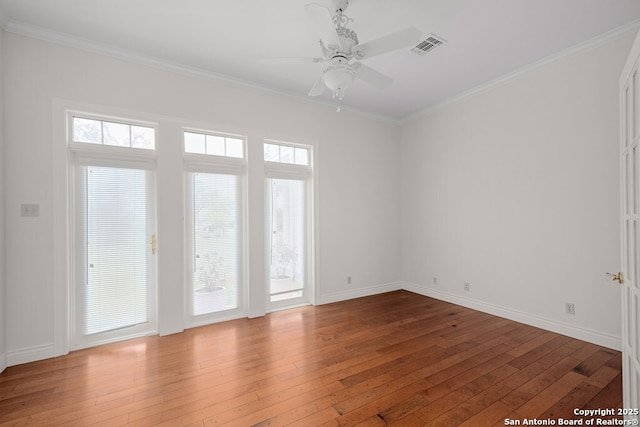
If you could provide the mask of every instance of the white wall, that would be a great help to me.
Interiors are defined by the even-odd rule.
[[[262,138],[314,144],[317,148],[319,188],[318,203],[318,246],[319,258],[317,302],[324,302],[396,288],[399,274],[399,175],[398,127],[396,123],[344,111],[337,114],[335,108],[182,73],[176,73],[110,58],[7,33],[5,37],[6,183],[7,346],[10,365],[55,355],[55,319],[61,314],[54,309],[55,285],[61,267],[54,264],[61,222],[53,213],[61,200],[54,200],[56,161],[60,144],[55,135],[61,124],[54,115],[57,107],[64,100],[214,125],[217,130],[244,129],[249,135],[249,154],[260,158]],[[157,178],[165,183],[166,192],[160,195],[159,248],[173,255],[164,259],[182,259],[181,175],[170,185],[172,171]],[[175,332],[182,328],[181,293],[182,266],[177,262],[161,261],[160,286],[161,332]],[[253,299],[252,316],[263,313],[260,289],[263,279],[262,211],[254,208],[250,217],[252,238],[250,246]],[[179,157],[180,141],[176,131],[174,139],[166,133],[160,135],[166,171],[181,164],[181,160],[166,154],[172,152]],[[259,207],[263,204],[261,170],[250,169],[250,205]],[[20,218],[20,203],[40,203],[40,218]],[[352,285],[346,286],[347,275],[354,277]]]
[[[614,347],[620,346],[620,292],[615,283],[604,278],[605,272],[619,270],[618,78],[634,36],[630,34],[559,59],[484,91],[425,113],[406,122],[402,128],[402,275],[408,289],[527,322]],[[575,303],[576,315],[565,315],[565,302]],[[464,282],[470,282],[470,292],[463,291]]]
[[[3,87],[4,41],[4,32],[0,27],[0,373],[7,367],[7,357],[5,333],[6,328],[5,311],[5,268],[4,263],[5,255],[4,220],[4,176],[5,172],[4,157],[4,114],[3,105],[4,96]]]
[[[631,35],[556,61],[499,86],[411,119],[401,125],[297,99],[191,75],[162,70],[6,33],[0,58],[4,72],[4,135],[6,254],[6,352],[11,365],[58,354],[60,302],[56,292],[61,266],[57,263],[61,223],[54,211],[59,208],[57,172],[60,145],[57,106],[67,101],[216,126],[216,130],[245,129],[250,139],[249,155],[260,156],[262,138],[315,144],[318,158],[318,304],[404,287],[408,289],[521,320],[615,347],[620,335],[619,290],[603,277],[605,271],[618,270],[618,129],[617,78],[632,40]],[[181,192],[178,157],[163,155],[165,192],[160,196],[160,236],[165,259],[182,258]],[[161,332],[174,332],[182,329],[181,292],[182,269],[179,263],[161,262]],[[253,315],[263,314],[261,287],[263,246],[261,209],[254,209],[249,218],[252,236],[250,265]],[[250,169],[251,205],[263,204],[260,169]],[[160,135],[166,153],[180,153],[178,132]],[[40,203],[40,218],[20,218],[20,203]],[[576,316],[564,315],[564,302],[575,303]],[[463,282],[471,282],[471,292],[462,291]]]

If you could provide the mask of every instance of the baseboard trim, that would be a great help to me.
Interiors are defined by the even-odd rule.
[[[39,346],[9,352],[7,356],[7,366],[13,366],[23,364],[55,357],[54,344]]]
[[[508,308],[453,294],[407,282],[402,282],[402,289],[415,293],[462,306],[497,316],[571,337],[616,350],[622,350],[621,337],[610,335],[564,323]]]
[[[2,353],[4,354],[0,355],[0,373],[2,373],[8,366],[8,358],[7,353]]]
[[[345,290],[324,295],[320,295],[316,302],[317,305],[321,305],[343,301],[357,298],[375,295],[387,292],[396,291],[402,289],[402,282],[392,282],[394,283],[383,284],[369,287],[350,290]]]

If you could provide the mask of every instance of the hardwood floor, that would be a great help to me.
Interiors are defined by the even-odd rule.
[[[297,308],[254,319],[244,319],[192,329],[172,336],[145,338],[74,352],[66,356],[8,368],[0,377],[0,425],[152,426],[278,426],[283,425],[306,426],[479,426],[506,425],[505,420],[606,418],[573,416],[574,408],[600,409],[621,407],[621,356],[619,352],[405,291],[400,291],[322,306]]]

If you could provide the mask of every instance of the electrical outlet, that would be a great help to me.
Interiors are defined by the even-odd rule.
[[[573,303],[565,303],[565,308],[566,314],[575,315],[575,307]]]
[[[438,284],[438,280],[437,277],[434,276],[433,279],[433,285],[437,285]]]
[[[464,290],[466,291],[470,291],[470,284],[469,282],[465,282],[464,285]]]
[[[351,284],[352,282],[352,278],[351,276],[347,276],[347,284]]]

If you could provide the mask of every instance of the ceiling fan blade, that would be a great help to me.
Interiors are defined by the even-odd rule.
[[[342,46],[339,38],[329,9],[316,3],[309,3],[305,7],[311,18],[317,32],[321,40],[325,47],[334,46],[338,49]]]
[[[389,87],[393,84],[393,80],[389,77],[361,63],[356,63],[351,66],[356,70],[356,77],[368,84],[374,87],[382,89]]]
[[[409,27],[405,29],[395,32],[381,38],[361,44],[356,47],[356,53],[355,55],[357,59],[364,59],[390,52],[417,44],[420,40],[421,36],[421,32],[414,27]]]
[[[308,96],[318,96],[323,94],[327,88],[322,79],[321,77],[314,85],[311,89],[308,94]]]
[[[280,58],[264,58],[260,60],[260,63],[265,64],[287,64],[308,63],[316,63],[325,61],[325,59],[316,57],[282,57]]]

